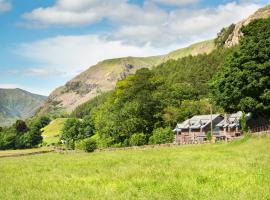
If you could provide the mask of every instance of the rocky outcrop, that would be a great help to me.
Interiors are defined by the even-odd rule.
[[[225,43],[225,47],[230,48],[238,44],[242,37],[243,37],[243,33],[241,32],[241,28],[244,26],[248,25],[251,22],[256,19],[266,18],[270,17],[270,5],[269,5],[259,10],[249,17],[241,21],[236,24],[235,23],[235,27],[232,33],[230,34]]]

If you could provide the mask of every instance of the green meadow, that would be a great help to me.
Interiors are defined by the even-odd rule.
[[[208,199],[219,200],[223,199],[264,200],[270,199],[270,136],[246,138],[229,143],[210,144],[204,145],[154,148],[120,151],[97,152],[88,154],[80,152],[58,153],[50,153],[20,157],[0,158],[0,199],[81,199],[154,199]]]

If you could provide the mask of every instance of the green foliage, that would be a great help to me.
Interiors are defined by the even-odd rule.
[[[26,124],[23,120],[17,120],[15,124],[16,134],[20,135],[26,133],[28,130],[28,128]]]
[[[207,140],[210,141],[212,140],[212,135],[210,131],[208,131],[206,137],[207,135]]]
[[[21,120],[17,120],[15,124],[13,126],[5,128],[1,131],[0,132],[0,149],[4,150],[7,149],[19,149],[32,148],[37,146],[42,143],[41,129],[49,123],[49,119],[45,117],[40,117],[42,118],[33,119],[28,121],[27,123]]]
[[[148,138],[154,128],[154,124],[159,120],[155,116],[158,110],[159,102],[153,97],[153,93],[160,84],[160,82],[149,69],[142,69],[137,71],[136,75],[129,76],[124,80],[117,83],[116,89],[106,102],[94,110],[93,115],[95,127],[101,138],[110,138],[108,146],[115,144],[126,145],[126,141],[135,133],[144,132]]]
[[[72,117],[81,118],[82,118],[90,114],[93,109],[98,106],[104,103],[105,101],[111,93],[112,92],[108,92],[106,93],[102,93],[97,96],[94,98],[78,106],[71,114]]]
[[[222,107],[229,112],[234,112],[240,110],[247,112],[260,113],[267,115],[269,115],[270,111],[270,50],[270,18],[266,19],[262,19],[253,21],[248,26],[241,28],[245,38],[241,40],[239,48],[235,50],[233,54],[225,63],[221,68],[219,72],[212,82],[212,88],[211,95],[216,104]]]
[[[156,129],[153,131],[153,135],[151,136],[149,140],[149,144],[157,144],[172,143],[174,139],[174,134],[170,127],[166,127],[168,128],[160,128]]]
[[[95,140],[92,138],[88,138],[81,140],[77,142],[76,143],[76,149],[82,150],[86,152],[92,152],[97,148],[97,144]]]
[[[99,140],[98,145],[103,147],[116,146],[128,146],[134,134],[140,133],[144,133],[146,143],[153,134],[153,130],[160,127],[174,127],[176,123],[196,114],[205,114],[209,113],[208,89],[208,83],[217,71],[219,65],[223,63],[227,55],[229,55],[231,50],[227,49],[218,49],[207,55],[190,56],[177,60],[171,60],[152,69],[140,69],[133,75],[129,75],[123,80],[118,82],[114,91],[103,94],[93,99],[78,107],[71,115],[78,118],[89,117],[93,122],[93,126],[90,130],[95,130],[93,134],[98,135]],[[217,106],[214,111],[220,110]]]
[[[13,149],[15,147],[16,133],[16,132],[13,127],[11,128],[3,128],[1,132],[0,133],[0,150]]]
[[[240,119],[241,132],[242,130],[243,133],[247,133],[248,132],[248,128],[246,115],[244,111]]]
[[[129,140],[129,145],[132,146],[138,146],[145,145],[146,143],[146,135],[145,137],[144,133],[136,133],[132,135]]]
[[[75,143],[77,140],[81,140],[85,138],[90,137],[93,135],[94,135],[94,129],[92,119],[89,117],[85,117],[83,120],[74,118],[70,118],[65,121],[64,126],[62,131],[61,140],[64,140],[67,147],[67,148],[71,149],[75,149]]]
[[[81,123],[79,119],[71,118],[69,119],[67,119],[64,125],[64,127],[62,131],[61,139],[65,141],[66,145],[69,149],[75,149],[75,141],[83,138],[84,137],[80,136],[80,129]]]

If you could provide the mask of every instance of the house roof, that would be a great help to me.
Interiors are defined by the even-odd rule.
[[[239,112],[233,114],[227,115],[227,119],[222,120],[221,122],[217,124],[217,127],[225,127],[223,128],[228,127],[232,128],[235,127],[240,126],[240,120],[243,114],[240,110]]]
[[[210,124],[211,122],[211,115],[197,115],[181,123],[177,124],[176,129],[175,127],[174,131],[181,131],[183,129],[190,129],[188,128],[194,129],[198,129],[203,128]],[[221,115],[219,114],[213,114],[212,116],[212,120],[214,120]]]

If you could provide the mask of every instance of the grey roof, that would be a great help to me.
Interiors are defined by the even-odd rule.
[[[227,119],[222,120],[221,122],[216,125],[219,127],[231,127],[229,128],[240,126],[240,120],[243,114],[240,110],[239,112],[227,115]]]
[[[192,119],[187,119],[187,120],[181,123],[177,124],[176,129],[175,127],[174,131],[181,131],[183,129],[189,129],[189,128],[193,129],[197,129],[206,127],[207,125],[211,123],[211,115],[197,115],[191,118]],[[221,115],[219,114],[213,114],[212,116],[212,120],[214,120]]]

